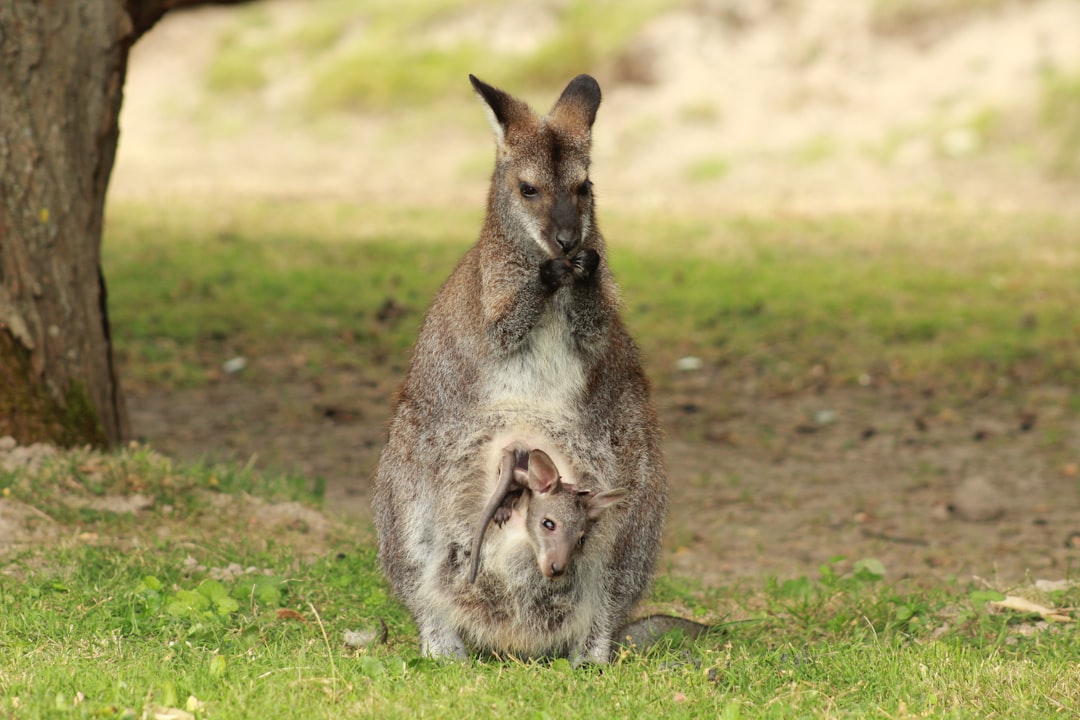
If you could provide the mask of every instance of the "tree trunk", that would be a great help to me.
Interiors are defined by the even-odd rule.
[[[11,434],[21,442],[41,440],[102,445],[120,442],[127,432],[127,420],[113,362],[100,261],[104,198],[118,139],[118,115],[128,50],[134,30],[122,4],[95,0],[5,0],[0,6],[0,228],[0,434]]]
[[[48,441],[67,445],[86,443],[105,446],[123,441],[129,429],[113,359],[100,254],[105,195],[118,141],[118,118],[129,50],[133,42],[170,9],[201,4],[238,2],[243,0],[0,0],[0,436],[13,435],[19,442]]]

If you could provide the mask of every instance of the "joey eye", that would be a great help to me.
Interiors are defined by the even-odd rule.
[[[555,522],[548,518],[545,518],[541,523],[544,528],[549,531],[553,532],[556,528]]]
[[[576,545],[580,548],[581,546],[582,548],[585,543],[586,537],[586,535],[582,535],[578,540]]]
[[[585,180],[578,188],[577,192],[579,196],[586,197],[591,193],[591,189],[593,184],[590,180]]]
[[[539,194],[538,190],[533,186],[522,181],[519,185],[519,190],[522,196],[526,198],[536,198]]]

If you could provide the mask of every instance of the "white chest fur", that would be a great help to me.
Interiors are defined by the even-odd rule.
[[[584,388],[585,372],[580,358],[573,346],[574,340],[565,321],[550,312],[544,315],[534,328],[521,350],[500,363],[489,377],[489,403],[495,407],[525,406],[536,409],[549,409],[557,412],[568,412]]]

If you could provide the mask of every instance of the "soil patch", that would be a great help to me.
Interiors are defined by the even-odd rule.
[[[660,569],[715,585],[750,577],[815,575],[818,567],[841,555],[850,563],[869,556],[883,561],[891,579],[906,577],[929,582],[980,576],[1004,584],[1034,578],[1062,578],[1080,562],[1080,548],[1072,541],[1080,527],[1076,458],[1080,458],[1080,422],[1065,406],[1066,393],[1049,387],[1030,392],[1024,408],[1002,398],[986,399],[962,408],[939,409],[932,400],[874,388],[786,398],[726,397],[696,393],[697,403],[686,400],[700,379],[676,374],[657,384],[671,388],[655,397],[667,432],[667,454],[672,500]],[[159,450],[182,458],[226,460],[323,479],[328,509],[347,518],[369,523],[370,479],[383,444],[396,377],[381,377],[341,371],[330,383],[283,379],[256,385],[234,380],[184,392],[147,389],[129,394],[134,432]]]

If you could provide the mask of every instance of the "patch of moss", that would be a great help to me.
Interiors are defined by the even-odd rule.
[[[63,405],[51,396],[44,384],[37,380],[31,367],[29,351],[6,331],[0,330],[0,377],[4,382],[4,392],[0,393],[0,436],[12,436],[20,444],[46,442],[66,446],[90,444],[102,448],[107,442],[102,424],[85,385],[81,383],[72,383],[65,394]]]
[[[106,435],[97,410],[84,383],[75,381],[70,383],[65,394],[64,406],[61,411],[63,419],[62,434],[62,444],[66,446],[88,444],[98,447],[105,447],[107,443]]]

